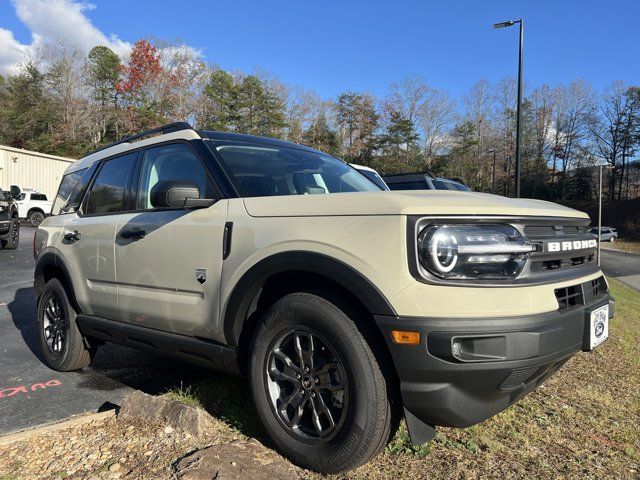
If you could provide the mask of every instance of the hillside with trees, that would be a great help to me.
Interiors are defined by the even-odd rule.
[[[86,55],[60,47],[48,46],[10,75],[0,78],[0,144],[76,158],[125,136],[172,121],[186,120],[197,128],[271,136],[309,145],[354,163],[371,166],[383,173],[430,171],[438,175],[461,178],[474,190],[491,191],[495,157],[496,193],[512,196],[516,109],[516,81],[510,77],[493,85],[481,79],[458,101],[420,77],[408,77],[390,85],[383,99],[364,92],[345,91],[335,98],[323,98],[312,90],[286,85],[270,74],[229,71],[207,64],[182,45],[142,39],[134,44],[127,58],[121,58],[105,46],[96,46]],[[594,198],[597,181],[594,165],[608,164],[606,187],[607,198],[618,200],[640,197],[640,163],[636,161],[640,139],[640,87],[615,83],[601,92],[593,91],[587,82],[578,79],[566,85],[526,87],[523,106],[522,195],[552,200],[587,201]]]

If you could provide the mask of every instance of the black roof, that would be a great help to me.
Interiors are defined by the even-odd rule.
[[[208,130],[197,130],[196,132],[204,139],[240,142],[245,143],[260,144],[284,147],[294,148],[320,154],[329,155],[318,150],[302,145],[291,142],[268,137],[246,134],[227,132],[223,132]]]

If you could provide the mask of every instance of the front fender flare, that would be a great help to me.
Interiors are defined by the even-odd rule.
[[[287,272],[306,272],[323,276],[350,291],[365,305],[372,315],[397,315],[391,304],[375,285],[361,273],[345,263],[323,254],[305,251],[292,251],[275,254],[260,261],[248,270],[235,285],[224,308],[222,317],[225,339],[230,346],[237,346],[239,341],[246,315],[255,296],[272,275]]]

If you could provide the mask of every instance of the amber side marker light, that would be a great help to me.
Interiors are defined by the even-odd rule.
[[[410,345],[419,345],[421,341],[421,337],[420,332],[408,331],[392,330],[391,334],[393,342],[397,344]]]

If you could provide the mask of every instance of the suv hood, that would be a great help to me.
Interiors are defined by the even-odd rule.
[[[311,216],[373,215],[474,215],[541,216],[588,218],[588,214],[550,202],[531,199],[513,199],[501,196],[474,192],[434,191],[395,191],[340,193],[324,195],[298,195],[244,198],[244,204],[249,215],[256,217]]]

